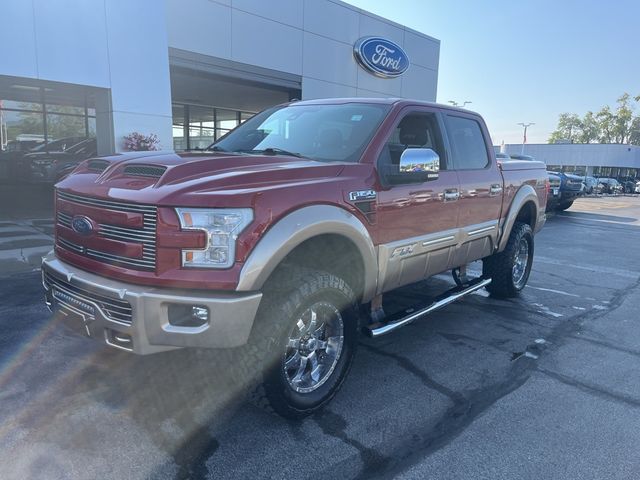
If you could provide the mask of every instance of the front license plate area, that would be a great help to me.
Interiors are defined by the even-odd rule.
[[[90,337],[91,333],[87,324],[95,319],[95,307],[79,298],[66,292],[53,287],[52,294],[53,305],[55,309],[63,312],[66,316],[68,320],[66,322],[72,329],[82,331],[85,335]]]

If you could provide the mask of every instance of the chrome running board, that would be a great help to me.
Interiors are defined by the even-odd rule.
[[[481,277],[472,281],[462,287],[456,287],[450,290],[427,306],[404,316],[406,312],[402,312],[400,315],[392,316],[384,322],[378,322],[370,325],[365,328],[365,332],[371,337],[378,337],[389,333],[414,321],[419,318],[442,308],[465,296],[470,294],[482,288],[491,283],[491,279],[486,279]]]

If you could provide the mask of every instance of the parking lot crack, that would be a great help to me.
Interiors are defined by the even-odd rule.
[[[534,370],[534,362],[530,360],[515,365],[506,379],[502,382],[466,392],[463,397],[465,402],[457,402],[445,412],[439,421],[424,434],[417,433],[412,435],[411,442],[395,447],[394,462],[387,471],[379,472],[374,478],[394,478],[402,471],[448,445],[462,434],[478,417],[482,415],[500,400],[517,390],[527,382]]]
[[[375,473],[386,469],[390,462],[389,458],[383,455],[374,449],[367,447],[359,441],[349,436],[346,431],[348,425],[345,419],[340,415],[327,409],[324,409],[312,418],[325,434],[340,440],[344,443],[355,448],[358,452],[363,465],[362,469],[358,475],[358,478],[371,478]]]
[[[568,337],[568,338],[591,343],[602,347],[631,355],[640,357],[640,351],[629,348],[623,346],[611,344],[611,343],[586,336],[582,335],[572,335]]]
[[[499,352],[506,353],[510,353],[505,349],[500,347],[500,346],[493,343],[484,341],[473,337],[461,334],[457,334],[439,331],[437,334],[452,344],[470,345],[470,343],[474,343],[489,347]]]
[[[596,385],[587,383],[565,375],[545,369],[539,368],[539,372],[564,384],[578,389],[591,395],[610,400],[629,406],[636,408],[640,408],[640,400],[621,393],[608,390]]]
[[[444,385],[439,383],[434,380],[423,370],[418,367],[404,356],[388,352],[374,346],[365,344],[361,344],[362,347],[375,354],[392,359],[402,368],[417,378],[426,386],[438,392],[447,397],[455,404],[467,403],[463,395],[450,389]]]
[[[208,475],[207,461],[219,447],[219,442],[209,433],[209,425],[201,426],[190,435],[173,454],[174,461],[178,467],[178,471],[175,476],[176,480],[196,478],[206,478]]]

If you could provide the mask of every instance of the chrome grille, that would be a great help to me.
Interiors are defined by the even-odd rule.
[[[48,288],[53,288],[54,292],[53,297],[58,301],[73,310],[78,309],[85,313],[91,313],[87,306],[97,306],[103,313],[109,319],[125,325],[131,325],[132,321],[132,307],[128,301],[113,298],[73,285],[65,280],[55,276],[45,271],[43,275],[44,284]],[[59,292],[58,296],[54,293]]]
[[[143,228],[137,228],[99,223],[97,235],[103,238],[120,241],[142,244],[143,253],[142,258],[132,258],[77,245],[62,238],[58,238],[59,245],[76,253],[80,253],[103,262],[146,270],[154,270],[156,262],[156,234],[157,210],[155,206],[142,205],[98,199],[71,194],[64,192],[57,192],[58,198],[72,203],[116,211],[139,213],[143,215]],[[71,229],[72,216],[60,211],[57,214],[57,224]]]

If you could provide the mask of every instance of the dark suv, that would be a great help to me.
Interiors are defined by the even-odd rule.
[[[571,207],[575,199],[584,193],[585,187],[583,181],[583,177],[567,173],[559,172],[552,172],[559,176],[561,181],[559,192],[559,198],[555,210],[565,210]]]

